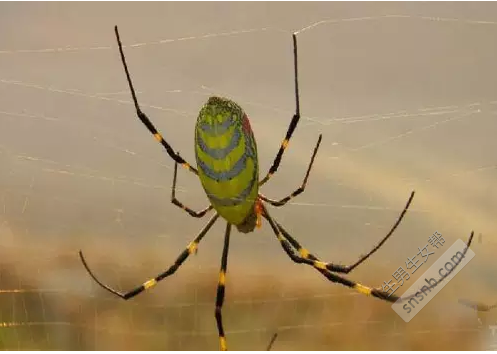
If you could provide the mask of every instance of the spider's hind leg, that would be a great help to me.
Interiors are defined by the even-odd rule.
[[[415,192],[413,191],[410,196],[404,208],[400,214],[396,221],[390,230],[384,238],[374,247],[366,254],[360,257],[358,261],[357,261],[351,265],[342,265],[330,263],[321,262],[326,269],[333,272],[343,273],[347,274],[349,273],[365,261],[381,247],[390,237],[396,229],[402,220],[408,209],[414,197]],[[319,259],[303,247],[300,244],[295,238],[288,234],[286,237],[288,241],[299,253],[302,257],[307,259],[311,261],[316,261]],[[277,227],[283,230],[280,224],[274,221]],[[268,217],[266,208],[264,211]]]
[[[330,264],[321,261],[315,256],[309,253],[305,249],[292,248],[296,242],[294,238],[279,224],[271,218],[264,207],[264,216],[269,222],[272,229],[284,250],[291,259],[296,263],[301,263],[309,265],[313,267],[329,280],[335,283],[341,284],[357,291],[362,294],[372,296],[388,302],[396,302],[400,297],[389,293],[378,288],[370,287],[346,278],[329,270],[326,266]],[[430,285],[427,290],[435,287],[456,269],[457,265],[445,275],[440,277],[434,284]],[[464,257],[471,244],[474,234],[472,231],[466,247],[463,253]],[[416,293],[400,298],[404,300],[412,299]]]
[[[384,291],[370,287],[364,285],[348,279],[332,272],[326,269],[326,264],[313,255],[308,253],[303,253],[302,249],[299,251],[292,247],[292,243],[288,240],[289,233],[285,230],[270,217],[266,209],[264,215],[264,216],[268,221],[273,231],[285,252],[293,262],[301,264],[306,264],[313,267],[329,280],[334,283],[338,283],[355,290],[362,294],[376,297],[386,301],[393,302],[396,300],[390,299],[388,293]]]

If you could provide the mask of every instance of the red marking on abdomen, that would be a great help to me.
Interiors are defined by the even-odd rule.
[[[248,116],[245,113],[242,119],[242,125],[245,132],[245,133],[249,134],[253,132],[252,131],[249,120]]]

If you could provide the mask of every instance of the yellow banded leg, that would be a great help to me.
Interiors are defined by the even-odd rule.
[[[350,265],[343,265],[324,262],[316,264],[320,267],[324,265],[327,270],[334,272],[347,274],[349,273],[365,261],[381,247],[393,233],[402,220],[409,207],[412,202],[415,194],[413,190],[403,210],[394,224],[385,237],[366,254],[360,257],[358,261]],[[313,261],[319,261],[317,257],[301,246],[298,241],[285,231],[278,222],[274,222],[285,236],[288,241],[300,254],[305,259]],[[310,262],[306,262],[307,264],[311,264]]]
[[[361,284],[357,283],[356,283],[354,287],[358,292],[368,296],[371,295],[373,289],[370,288]]]
[[[173,265],[168,268],[167,270],[155,277],[145,282],[141,285],[130,291],[125,293],[120,292],[113,289],[101,282],[93,273],[88,266],[86,261],[81,251],[79,253],[84,266],[90,275],[101,287],[115,295],[120,297],[125,300],[127,300],[155,286],[158,282],[175,273],[189,256],[193,253],[195,253],[199,243],[207,233],[220,215],[216,213],[209,221],[200,232],[198,236],[192,241],[178,257]]]
[[[273,231],[285,252],[295,263],[301,263],[309,265],[315,268],[329,280],[335,283],[341,284],[359,292],[364,295],[371,295],[390,302],[394,302],[395,298],[390,299],[387,293],[380,290],[371,288],[358,283],[338,275],[330,271],[326,267],[327,263],[321,261],[310,254],[305,249],[295,250],[286,237],[288,233],[278,224],[278,226],[268,213],[264,206],[264,216],[268,221]],[[308,256],[306,258],[302,256]]]
[[[143,286],[144,290],[147,290],[153,287],[157,284],[157,280],[154,279],[156,278],[152,279],[144,283]]]
[[[266,208],[263,205],[264,216],[270,224],[272,229],[283,248],[289,257],[296,263],[302,263],[313,266],[316,269],[330,281],[344,285],[366,296],[372,296],[388,302],[396,302],[400,297],[378,288],[372,288],[348,279],[333,272],[328,267],[329,263],[322,262],[303,248],[297,249],[292,242],[288,242],[291,237],[287,231],[279,224],[273,220],[267,212]],[[474,234],[472,231],[463,254],[464,256],[471,244]],[[430,288],[437,286],[450,272],[448,274],[438,279],[435,284],[431,285]],[[410,299],[416,296],[416,293],[410,295],[401,297],[402,301]],[[299,255],[294,251],[296,250],[301,254]],[[301,257],[306,254],[307,258]]]
[[[128,84],[132,97],[134,104],[137,116],[141,122],[145,125],[148,130],[154,137],[163,147],[167,153],[175,162],[183,165],[187,168],[192,172],[198,175],[198,171],[194,168],[189,165],[184,159],[174,152],[173,148],[165,141],[162,135],[161,135],[145,113],[140,108],[134,87],[131,78],[127,64],[119,34],[118,28],[119,27],[115,26],[115,32],[121,58]]]
[[[219,275],[219,279],[217,289],[215,309],[215,316],[218,330],[220,345],[220,350],[224,351],[227,350],[227,346],[225,334],[223,325],[222,320],[222,307],[224,302],[225,290],[226,276],[228,256],[231,227],[231,224],[227,223],[225,234],[224,246],[221,261],[221,266]]]
[[[163,138],[161,134],[160,133],[157,133],[153,134],[154,137],[160,144],[163,140]]]
[[[274,174],[278,169],[284,152],[288,146],[290,140],[295,130],[300,119],[300,109],[298,75],[298,62],[297,39],[295,32],[292,37],[293,41],[293,45],[294,73],[294,77],[295,99],[296,104],[295,113],[293,116],[288,128],[284,139],[281,144],[280,148],[267,174],[259,183],[260,187],[261,186],[266,183]]]
[[[262,200],[267,202],[272,205],[278,207],[282,206],[289,202],[290,200],[304,192],[314,161],[322,139],[322,134],[320,134],[317,143],[315,147],[309,164],[303,181],[299,188],[295,190],[289,195],[279,200],[274,200],[267,197],[262,194],[259,195]]]

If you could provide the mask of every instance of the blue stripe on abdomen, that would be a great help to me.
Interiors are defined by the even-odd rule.
[[[246,201],[247,198],[250,194],[254,186],[254,183],[258,183],[257,174],[257,170],[255,167],[249,185],[236,196],[227,198],[220,198],[212,194],[207,193],[208,197],[214,204],[227,207],[228,206],[235,206],[241,204]]]
[[[245,152],[231,169],[227,171],[215,171],[199,158],[197,161],[198,165],[202,170],[206,176],[216,181],[228,181],[236,177],[245,169],[248,156]]]
[[[230,117],[226,119],[221,123],[212,125],[205,122],[200,123],[199,128],[206,133],[210,135],[221,135],[225,133],[232,125],[233,121],[232,117]]]
[[[216,181],[228,181],[238,176],[246,167],[247,158],[251,157],[254,161],[254,166],[257,162],[255,160],[256,156],[250,143],[250,139],[244,136],[245,148],[245,152],[230,170],[224,171],[216,171],[203,161],[197,156],[197,163],[199,167],[204,173],[209,178]],[[215,155],[223,156],[225,159],[229,152],[236,148],[241,140],[241,133],[238,127],[234,129],[234,133],[230,142],[227,148],[219,149],[213,149],[206,146],[202,139],[198,135],[198,144],[203,152],[216,159],[220,159]]]
[[[196,153],[197,163],[199,168],[205,176],[214,181],[221,182],[229,181],[240,175],[247,167],[247,163],[250,159],[253,163],[253,170],[251,178],[247,186],[237,195],[230,197],[221,198],[206,191],[208,197],[214,204],[225,207],[235,206],[245,203],[253,190],[255,184],[258,183],[258,170],[257,166],[258,162],[254,147],[252,144],[253,140],[253,136],[247,136],[240,126],[229,118],[221,123],[213,125],[203,123],[198,126],[196,134],[197,136],[197,143],[199,150],[215,160],[221,160],[226,159],[233,150],[243,141],[246,149],[230,170],[216,171],[206,163]],[[200,130],[204,133],[213,137],[225,134],[234,124],[235,126],[229,144],[224,148],[210,148],[201,137]]]
[[[207,146],[202,138],[200,133],[197,130],[197,141],[200,148],[203,152],[213,158],[221,160],[225,158],[238,146],[240,142],[241,134],[239,130],[235,128],[233,134],[232,138],[228,146],[224,148],[211,148]]]

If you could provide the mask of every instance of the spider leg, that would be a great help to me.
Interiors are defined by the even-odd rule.
[[[199,211],[196,211],[188,207],[182,203],[176,198],[175,193],[176,189],[177,173],[177,163],[175,163],[174,168],[173,182],[171,196],[171,202],[175,205],[184,210],[190,215],[193,217],[198,218],[204,217],[206,213],[212,209],[213,209],[213,206],[211,205]],[[179,152],[178,155],[179,157]]]
[[[303,181],[300,187],[294,191],[286,197],[279,200],[274,200],[267,197],[260,193],[259,196],[262,200],[267,202],[272,205],[278,207],[285,205],[289,201],[303,192],[304,192],[310,172],[312,168],[314,161],[316,155],[320,145],[322,138],[322,134],[320,134],[317,143],[315,147]]]
[[[284,152],[288,145],[294,131],[300,119],[300,106],[299,97],[298,74],[298,65],[297,42],[297,38],[295,32],[292,36],[293,40],[293,47],[294,69],[294,84],[295,90],[296,110],[293,116],[284,139],[281,144],[278,152],[267,174],[259,183],[260,187],[261,186],[266,183],[273,175],[277,170],[279,166]]]
[[[225,292],[225,287],[227,267],[229,246],[230,237],[231,229],[231,224],[227,223],[225,234],[224,244],[222,256],[221,261],[221,266],[219,275],[219,279],[217,289],[215,309],[215,315],[218,331],[220,343],[220,347],[222,351],[227,351],[227,345],[222,320],[222,307],[224,302]]]
[[[402,298],[377,288],[372,288],[346,278],[327,269],[326,264],[314,256],[305,258],[297,253],[288,239],[289,234],[281,225],[277,224],[267,212],[267,211],[263,206],[264,212],[264,216],[270,224],[272,229],[284,250],[291,259],[296,263],[309,265],[315,268],[329,280],[335,283],[338,283],[355,290],[362,294],[375,297],[388,302],[395,302],[399,299],[406,300],[416,296],[416,293]],[[445,275],[441,277],[432,285],[425,290],[431,289],[436,286],[448,276],[457,266],[457,265]],[[463,252],[464,256],[472,241],[474,233],[472,232],[468,241],[467,246]]]
[[[357,291],[365,295],[370,295],[387,301],[391,301],[389,298],[389,294],[381,290],[375,289],[361,284],[334,273],[327,270],[324,263],[316,259],[305,258],[298,254],[284,235],[289,234],[281,228],[280,228],[267,212],[265,210],[264,216],[268,221],[275,235],[286,253],[293,262],[301,264],[307,264],[315,268],[329,280],[332,282],[341,284]]]
[[[272,349],[273,345],[277,338],[278,334],[279,333],[274,333],[266,349],[268,351],[270,351]]]
[[[425,286],[421,289],[423,289],[423,294],[426,290],[430,290],[437,286],[440,283],[453,272],[453,270],[460,264],[456,264],[448,273],[442,276],[436,280],[436,282],[427,287]],[[399,299],[403,301],[408,300],[415,297],[416,296],[418,292],[414,292],[416,293],[406,296],[404,296],[400,297],[395,295],[391,295],[389,299],[393,299],[390,301],[395,302]],[[471,233],[468,240],[466,244],[466,247],[462,253],[464,258],[472,242],[474,235],[474,231],[471,231]]]
[[[145,282],[141,285],[130,291],[125,293],[119,292],[102,283],[94,274],[90,269],[83,255],[82,251],[79,252],[80,257],[83,264],[89,274],[97,284],[109,292],[125,300],[132,298],[146,290],[150,289],[160,281],[176,272],[176,271],[183,263],[187,259],[189,255],[195,252],[199,243],[213,225],[219,216],[217,212],[209,221],[206,225],[200,232],[197,237],[193,240],[179,256],[176,260],[174,264],[165,271],[161,273],[157,276]]]
[[[348,274],[349,273],[365,261],[381,247],[393,233],[396,229],[402,220],[410,205],[413,199],[415,191],[412,191],[410,197],[407,202],[403,210],[394,224],[390,230],[384,238],[374,247],[366,254],[361,256],[358,261],[357,261],[351,265],[343,265],[328,263],[323,263],[326,269],[333,272],[342,273]],[[289,234],[287,238],[290,243],[299,253],[303,258],[307,258],[313,261],[318,260],[317,257],[301,246],[299,242],[291,236]],[[281,226],[276,221],[276,225],[281,228]]]
[[[129,72],[127,65],[120,38],[117,25],[115,29],[116,38],[118,43],[120,54],[123,66],[126,74],[127,80],[135,107],[137,115],[140,120],[147,128],[157,141],[163,146],[170,157],[177,163],[181,164],[185,168],[194,173],[198,176],[198,171],[182,158],[179,154],[175,153],[172,147],[167,143],[147,116],[141,109],[139,106],[135,91]]]

